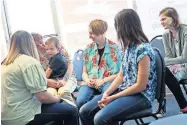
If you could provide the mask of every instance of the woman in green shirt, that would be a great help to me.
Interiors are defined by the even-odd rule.
[[[18,31],[12,35],[10,46],[10,49],[8,54],[1,64],[2,71],[1,72],[1,79],[2,77],[1,84],[1,113],[2,117],[1,118],[2,124],[7,125],[41,125],[53,121],[55,125],[59,125],[64,123],[66,125],[78,125],[78,113],[76,107],[68,104],[61,104],[62,100],[57,96],[52,95],[46,91],[47,87],[47,83],[44,71],[39,61],[39,58],[35,43],[34,42],[32,36],[28,32],[24,31]]]

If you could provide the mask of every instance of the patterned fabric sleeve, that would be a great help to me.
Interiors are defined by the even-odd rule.
[[[137,58],[137,63],[139,63],[139,62],[143,57],[147,55],[148,56],[149,56],[152,61],[154,59],[151,57],[155,57],[151,54],[153,53],[149,51],[152,51],[151,47],[147,45],[143,44],[141,44],[138,51]]]
[[[114,51],[115,51],[113,56],[113,54],[112,54],[113,52],[112,53],[111,51],[112,56],[111,56],[113,64],[114,65],[110,65],[112,66],[111,69],[111,75],[116,74],[119,72],[121,65],[121,60],[120,51],[117,46],[116,44],[114,47],[115,50]]]

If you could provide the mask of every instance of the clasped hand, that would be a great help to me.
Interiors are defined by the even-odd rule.
[[[98,100],[98,106],[102,109],[103,108],[111,102],[113,101],[113,100],[112,96],[109,96],[105,93],[104,93],[102,98],[99,102]]]
[[[91,79],[91,78],[87,80],[87,85],[92,88],[98,88],[105,83],[104,82],[102,79]]]

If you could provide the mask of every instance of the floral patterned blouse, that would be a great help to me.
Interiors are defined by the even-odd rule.
[[[138,64],[141,59],[146,55],[150,57],[150,72],[149,76],[146,90],[145,90],[141,93],[151,102],[153,101],[155,97],[156,85],[157,84],[156,77],[155,57],[154,51],[153,50],[149,43],[140,43],[142,44],[138,45],[133,44],[127,48],[125,52],[122,52],[122,61],[123,79],[123,84],[119,86],[120,90],[122,90],[126,89],[131,86],[137,82],[138,72]]]
[[[99,56],[97,44],[95,43],[94,42],[88,45],[84,52],[84,66],[86,66],[88,73],[88,77],[91,78],[96,78],[101,79],[118,73],[120,69],[121,64],[120,61],[120,57],[119,50],[117,44],[109,40],[106,40],[106,43],[104,51],[100,61],[100,64],[98,64],[99,62]]]

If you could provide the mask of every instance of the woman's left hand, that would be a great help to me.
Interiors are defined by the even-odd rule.
[[[105,98],[102,98],[102,100],[98,101],[98,104],[100,108],[103,108],[115,99],[111,96],[109,96]]]
[[[95,79],[95,88],[98,88],[104,84],[104,80],[102,79]]]
[[[62,80],[58,80],[58,84],[57,88],[59,88],[65,86],[67,82],[67,80],[63,78]]]

